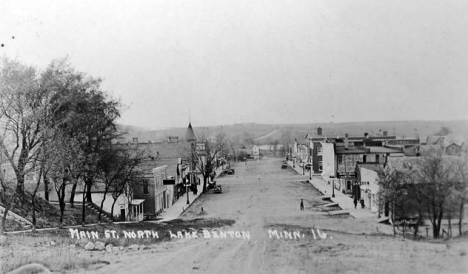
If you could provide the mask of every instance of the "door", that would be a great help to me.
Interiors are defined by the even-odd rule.
[[[123,207],[120,211],[120,221],[125,221],[125,217],[126,217],[125,213],[125,209]]]

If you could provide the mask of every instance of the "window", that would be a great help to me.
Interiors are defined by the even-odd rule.
[[[318,147],[317,150],[317,155],[322,155],[323,152],[322,147]]]
[[[338,165],[343,165],[344,159],[344,155],[339,155],[338,158]]]
[[[322,171],[323,169],[323,165],[322,161],[319,161],[318,166],[319,171]]]
[[[143,188],[143,194],[149,194],[148,184],[147,180],[145,183],[144,181]]]

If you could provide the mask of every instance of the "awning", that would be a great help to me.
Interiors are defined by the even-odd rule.
[[[130,204],[133,205],[139,205],[145,201],[144,199],[133,199]]]

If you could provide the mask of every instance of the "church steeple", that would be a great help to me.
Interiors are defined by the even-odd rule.
[[[196,137],[192,127],[191,123],[190,121],[186,132],[186,138],[185,138],[187,142],[194,142],[196,141]]]

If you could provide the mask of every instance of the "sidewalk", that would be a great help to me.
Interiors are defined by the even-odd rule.
[[[160,216],[162,219],[156,221],[157,223],[162,222],[164,222],[176,219],[193,203],[194,203],[197,198],[201,195],[203,188],[203,178],[200,178],[200,184],[198,187],[198,192],[196,196],[191,190],[188,194],[189,196],[189,204],[187,204],[187,193],[179,197],[179,199],[170,207],[165,210]],[[221,172],[221,167],[220,167],[216,169],[216,177],[218,177]]]
[[[334,203],[338,203],[341,208],[350,212],[350,215],[356,218],[373,218],[377,222],[377,215],[373,213],[367,208],[362,209],[359,204],[357,209],[354,206],[353,200],[347,195],[335,189],[334,193],[336,197],[330,198]],[[311,184],[326,196],[331,197],[333,192],[332,185],[320,177],[316,176],[312,176],[311,181],[309,172],[305,172],[302,176],[303,170],[297,163],[293,168],[293,162],[288,160],[288,163],[292,169],[294,169],[299,175],[304,177],[304,180],[308,180]]]

